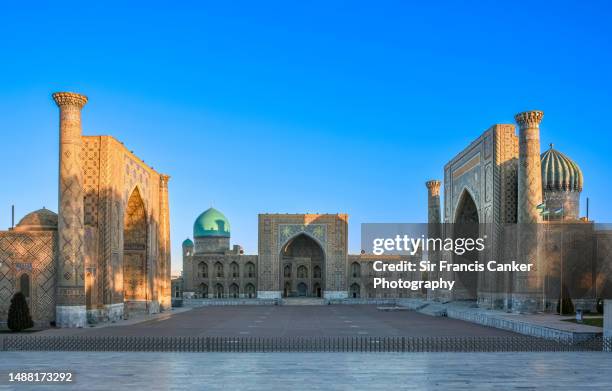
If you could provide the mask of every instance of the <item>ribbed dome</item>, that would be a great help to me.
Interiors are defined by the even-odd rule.
[[[58,222],[58,218],[57,214],[45,208],[43,208],[28,214],[21,219],[15,228],[15,230],[20,231],[38,231],[57,230]]]
[[[550,149],[541,155],[542,184],[544,190],[561,191],[574,191],[581,192],[583,185],[583,175],[578,165],[567,156],[553,148],[553,144],[550,144]]]
[[[193,241],[190,239],[188,238],[184,240],[182,244],[183,247],[193,247],[194,245]]]
[[[219,211],[213,208],[210,208],[203,212],[196,220],[194,224],[194,231],[193,229],[194,238],[203,237],[230,237],[230,224],[226,217]]]

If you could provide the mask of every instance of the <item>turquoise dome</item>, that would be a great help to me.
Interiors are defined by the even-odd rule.
[[[554,149],[552,144],[550,144],[550,149],[541,155],[542,184],[544,190],[555,191],[570,191],[581,192],[583,185],[583,175],[578,165],[571,159],[562,153]]]
[[[219,211],[213,208],[210,208],[199,215],[194,224],[193,236],[196,238],[201,237],[230,237],[230,224],[226,217]]]
[[[183,241],[182,246],[185,247],[193,247],[194,245],[193,241],[188,238],[187,239]]]

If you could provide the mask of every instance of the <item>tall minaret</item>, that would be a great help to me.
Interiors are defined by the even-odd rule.
[[[516,114],[515,119],[519,126],[519,158],[518,181],[518,223],[536,223],[541,222],[541,217],[539,212],[537,206],[542,203],[542,184],[541,169],[540,146],[540,134],[539,125],[543,117],[543,111],[528,111]]]
[[[160,231],[159,240],[161,264],[162,266],[159,277],[160,283],[160,288],[159,299],[162,310],[167,310],[171,309],[171,285],[170,244],[169,210],[168,189],[168,183],[170,176],[164,174],[160,174],[160,218],[159,227]]]
[[[520,263],[533,265],[530,272],[515,272],[513,283],[512,308],[517,312],[532,313],[544,309],[545,305],[542,294],[542,259],[538,255],[538,246],[539,224],[542,220],[537,206],[543,202],[540,148],[540,136],[539,125],[543,117],[543,111],[528,111],[516,115],[515,119],[519,126],[519,151],[517,220],[518,224],[517,257]]]
[[[441,222],[440,199],[440,192],[441,182],[438,180],[430,180],[425,183],[428,193],[428,222],[427,231],[428,238],[436,238],[441,237]],[[440,265],[440,252],[436,251],[428,251],[428,260],[431,264]],[[432,272],[429,272],[427,276],[427,280],[436,280],[440,277],[439,266]],[[435,291],[428,291],[428,298],[431,299],[435,298],[439,292]]]
[[[60,109],[59,185],[58,228],[59,244],[59,256],[57,268],[57,287],[56,326],[61,327],[85,327],[87,323],[84,278],[84,211],[83,176],[80,157],[82,145],[81,109],[87,102],[87,97],[79,94],[67,92],[53,93],[53,98]]]

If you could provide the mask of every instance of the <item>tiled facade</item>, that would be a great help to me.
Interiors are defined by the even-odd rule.
[[[183,246],[183,274],[182,281],[185,296],[199,298],[244,298],[277,299],[284,297],[318,297],[328,299],[406,297],[421,296],[424,292],[373,288],[374,269],[372,265],[377,259],[389,263],[404,260],[416,261],[417,256],[413,257],[363,255],[348,255],[348,216],[344,214],[259,214],[259,255],[244,255],[239,245],[229,250],[229,237],[224,248],[218,249],[219,238],[196,239],[196,246],[188,239]],[[392,279],[419,280],[418,273],[399,272],[377,273],[375,275]],[[177,280],[174,286],[180,286]]]
[[[131,311],[157,312],[170,307],[170,240],[169,233],[168,176],[158,173],[137,157],[120,142],[111,136],[82,136],[80,112],[87,101],[86,96],[70,93],[56,93],[54,98],[60,109],[60,137],[59,210],[55,227],[26,226],[0,233],[0,296],[3,300],[21,289],[18,283],[21,273],[30,274],[33,317],[42,324],[54,322],[61,327],[83,327],[86,323],[113,320],[126,315]],[[0,303],[0,316],[5,317],[5,309]]]
[[[608,271],[612,264],[610,256],[599,252],[610,240],[610,231],[598,231],[593,222],[578,218],[580,192],[582,188],[582,174],[576,164],[557,151],[549,150],[555,159],[568,163],[544,168],[539,163],[547,154],[541,154],[539,126],[544,114],[538,110],[516,114],[518,133],[514,125],[498,124],[492,126],[448,162],[444,168],[443,192],[444,196],[443,218],[436,212],[439,202],[435,180],[427,182],[430,226],[442,224],[443,235],[452,235],[451,224],[472,223],[479,225],[477,236],[489,238],[487,249],[478,255],[478,261],[496,260],[503,262],[514,261],[535,264],[532,272],[499,273],[487,271],[472,273],[474,280],[464,285],[458,273],[444,272],[444,279],[456,281],[458,287],[452,291],[439,291],[433,296],[447,300],[476,300],[480,306],[487,308],[502,308],[520,312],[553,311],[562,291],[569,287],[573,301],[583,308],[592,309],[597,298],[610,296],[612,286]],[[560,243],[554,234],[562,231],[568,235]],[[554,214],[560,205],[567,208],[566,214]],[[449,251],[440,255],[448,262],[452,261]],[[568,237],[582,237],[568,246]]]

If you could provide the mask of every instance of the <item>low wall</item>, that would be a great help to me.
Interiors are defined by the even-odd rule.
[[[249,305],[278,305],[278,300],[274,299],[241,299],[183,299],[182,304],[183,307],[195,307],[218,306],[226,306]]]
[[[283,299],[200,299],[202,298],[197,299],[182,299],[182,307],[193,307],[216,306],[247,305],[280,305]],[[397,305],[408,306],[408,301],[412,299],[358,298],[347,298],[343,299],[319,299],[323,305],[331,304],[358,305],[362,304],[369,305]]]
[[[369,298],[345,298],[343,299],[332,299],[326,300],[326,304],[333,304],[358,305],[362,304],[369,305],[397,305],[397,299]]]

